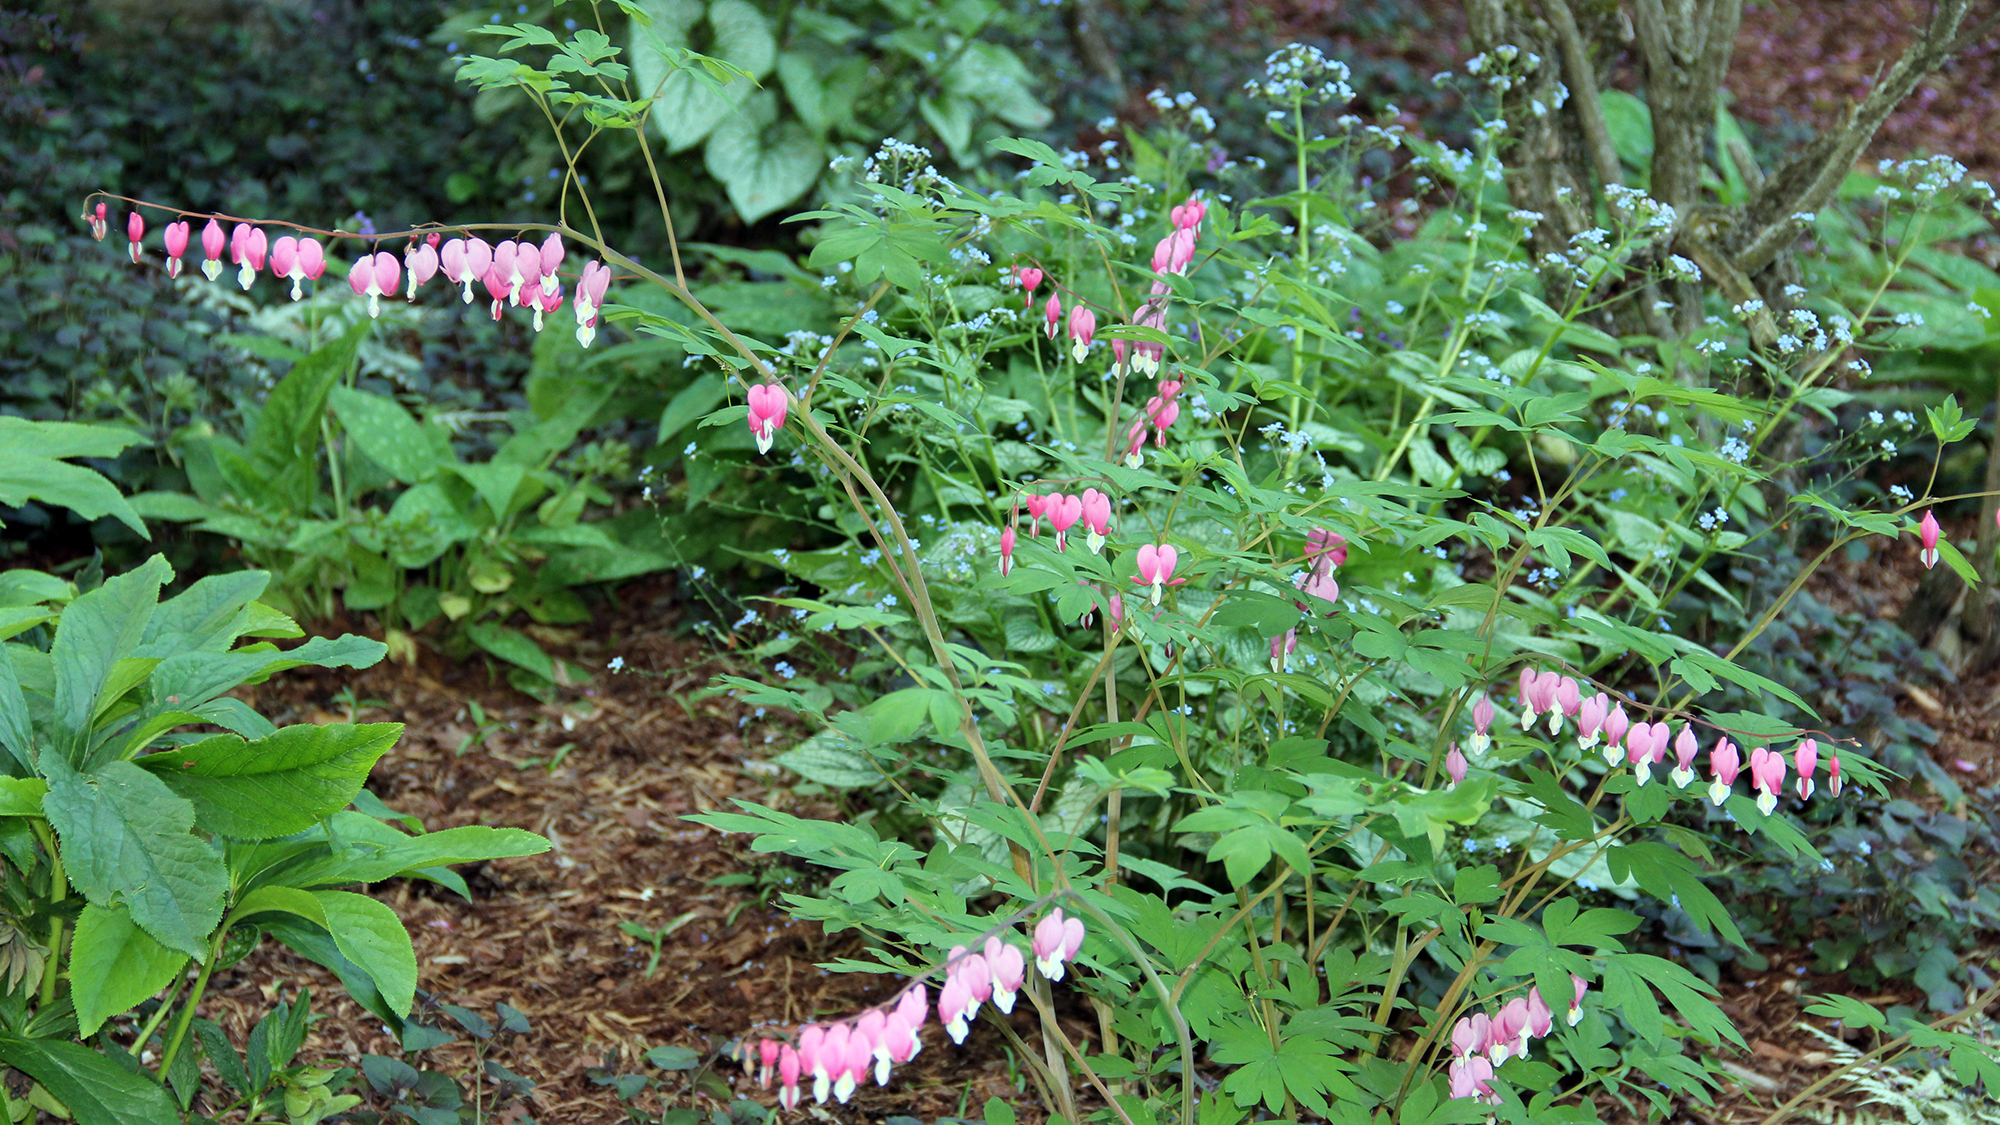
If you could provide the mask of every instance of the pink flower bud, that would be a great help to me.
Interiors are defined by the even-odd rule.
[[[1582,1004],[1583,999],[1588,990],[1588,983],[1579,976],[1572,974],[1572,980],[1574,991],[1574,995],[1567,1014],[1567,1024],[1573,1027],[1580,1023],[1583,1017]]]
[[[1620,746],[1630,728],[1630,724],[1621,704],[1614,704],[1605,719],[1601,732],[1605,742],[1605,755],[1608,763],[1614,764],[1624,756]]]
[[[1670,775],[1676,785],[1684,788],[1693,781],[1696,775],[1692,765],[1699,752],[1698,740],[1691,723],[1685,723],[1673,746],[1677,761],[1677,766]]]
[[[1061,303],[1058,294],[1052,293],[1044,309],[1047,337],[1052,340],[1056,337],[1058,330],[1058,323],[1061,317]]]
[[[1941,554],[1937,548],[1940,532],[1940,527],[1932,512],[1927,509],[1919,528],[1921,545],[1920,560],[1927,569],[1933,568],[1941,558]]]
[[[1452,743],[1445,760],[1445,768],[1450,781],[1447,789],[1454,789],[1465,780],[1468,768],[1467,760],[1456,743]]]
[[[1017,536],[1015,530],[1011,525],[1003,529],[1000,538],[1000,558],[999,571],[1002,577],[1008,576],[1012,568]]]
[[[1797,790],[1801,800],[1809,800],[1815,790],[1813,776],[1816,771],[1818,759],[1818,747],[1815,739],[1805,739],[1795,751],[1794,764],[1798,774]]]
[[[87,213],[86,217],[95,240],[101,241],[107,236],[109,228],[108,221],[108,207],[106,203],[100,202],[96,204],[93,212]]]
[[[1838,756],[1829,754],[1828,762],[1829,766],[1828,791],[1830,796],[1838,797],[1842,787],[1842,781]]]
[[[145,223],[142,217],[136,211],[128,213],[127,227],[129,258],[135,264],[140,262],[142,254],[142,241],[145,230]]]
[[[799,1079],[801,1072],[801,1058],[796,1048],[789,1043],[780,1048],[778,1062],[778,1072],[780,1083],[779,1101],[786,1109],[795,1109],[800,1100]]]

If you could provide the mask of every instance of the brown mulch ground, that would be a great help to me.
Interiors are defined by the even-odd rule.
[[[687,702],[715,670],[704,647],[669,638],[666,586],[637,584],[624,591],[617,638],[575,643],[578,660],[601,669],[614,651],[641,673],[603,674],[565,703],[541,705],[491,678],[481,663],[451,664],[428,652],[412,667],[386,663],[358,674],[293,672],[257,690],[256,705],[277,723],[346,721],[403,722],[408,731],[372,774],[371,789],[398,811],[419,816],[428,830],[475,824],[529,828],[552,839],[550,854],[464,867],[473,902],[427,883],[395,881],[373,889],[403,917],[417,947],[421,991],[492,1018],[498,1001],[526,1013],[534,1031],[489,1055],[538,1084],[527,1112],[545,1125],[581,1125],[625,1118],[615,1093],[586,1074],[592,1067],[672,1079],[641,1061],[647,1048],[667,1044],[707,1050],[754,1027],[853,1011],[886,995],[873,977],[828,974],[816,965],[859,949],[852,935],[830,937],[757,900],[756,888],[712,886],[716,877],[765,869],[744,842],[680,820],[683,814],[726,807],[730,797],[751,797],[803,815],[837,816],[834,806],[796,800],[753,769],[768,739],[790,734],[720,701]],[[354,1066],[363,1053],[401,1056],[384,1026],[347,999],[332,974],[269,941],[217,980],[203,1009],[238,1041],[280,993],[311,986],[315,1010],[331,1015],[316,1026],[302,1058]],[[842,1116],[977,1114],[987,1097],[1027,1103],[990,1035],[956,1049],[933,1025],[924,1052],[885,1089],[867,1088]],[[430,1051],[421,1065],[462,1078],[478,1070],[468,1046]],[[619,929],[627,921],[655,930],[678,922],[650,976],[651,947]],[[755,1091],[732,1063],[715,1071],[744,1097]],[[489,724],[484,740],[457,752],[479,730],[467,702],[477,699]],[[637,1100],[657,1114],[663,1103],[656,1091]],[[422,1021],[457,1030],[435,1010]]]

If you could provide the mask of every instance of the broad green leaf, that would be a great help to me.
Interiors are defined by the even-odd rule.
[[[750,95],[757,82],[770,73],[776,63],[777,45],[765,15],[746,0],[718,0],[705,11],[699,0],[645,0],[644,6],[652,27],[640,27],[635,19],[630,38],[634,77],[639,96],[655,98],[649,114],[652,127],[668,142],[669,153],[678,153],[700,142]],[[719,82],[686,56],[695,43],[691,38],[705,19],[710,40],[702,50],[748,75]]]
[[[365,454],[397,479],[407,484],[416,484],[434,477],[438,468],[437,458],[421,427],[400,404],[385,396],[371,394],[337,385],[330,390],[328,400],[345,430]]]
[[[42,800],[47,790],[47,784],[39,778],[23,778],[0,776],[0,816],[20,816],[43,817]],[[4,668],[7,662],[0,658],[0,668]]]
[[[734,113],[715,125],[703,153],[707,170],[724,185],[733,206],[746,224],[754,223],[802,197],[818,179],[826,164],[828,151],[809,129],[796,121],[778,119],[775,94],[765,89],[752,93]]]
[[[133,654],[142,657],[163,657],[191,651],[224,651],[248,630],[257,614],[250,607],[268,586],[270,575],[265,571],[249,570],[203,577],[179,595],[160,602],[143,633],[141,645]]]
[[[466,636],[485,652],[552,682],[555,678],[555,664],[533,640],[514,628],[483,622],[466,629]]]
[[[32,500],[48,505],[72,510],[90,521],[106,515],[114,516],[144,538],[151,538],[141,518],[112,482],[95,470],[33,453],[32,449],[0,444],[0,505],[19,508]]]
[[[102,586],[76,599],[66,608],[51,650],[55,670],[54,711],[56,751],[74,760],[83,750],[92,716],[96,713],[100,693],[119,662],[135,651],[157,606],[159,589],[174,573],[163,555],[155,555],[139,568],[106,581]]]
[[[403,835],[380,821],[360,813],[341,812],[330,819],[343,846],[337,854],[320,853],[282,867],[272,873],[272,880],[297,887],[314,887],[376,882],[426,868],[539,854],[550,848],[548,839],[521,829],[466,826],[412,837]]]
[[[373,321],[361,320],[337,339],[328,342],[297,362],[271,391],[253,427],[247,456],[266,472],[283,472],[301,463],[310,463],[317,454],[320,421],[329,391],[353,363],[361,338],[371,330]]]
[[[189,958],[185,953],[164,947],[134,923],[129,910],[120,905],[108,909],[88,904],[77,919],[70,955],[71,993],[76,1011],[79,1035],[86,1038],[94,1034],[106,1019],[121,1014],[168,986]]]
[[[207,955],[206,941],[220,919],[228,882],[219,853],[193,834],[194,811],[189,802],[172,793],[156,776],[128,762],[113,761],[86,775],[75,772],[54,755],[45,755],[41,762],[50,787],[42,806],[57,835],[70,880],[91,904],[107,908],[123,901],[138,924],[162,944],[200,959]]]
[[[219,735],[195,744],[141,759],[137,764],[154,772],[168,787],[194,805],[196,824],[205,830],[237,839],[260,840],[301,832],[355,800],[375,762],[396,743],[403,730],[401,723],[300,725],[284,727],[266,738],[250,742],[234,735]]]
[[[105,1055],[73,1042],[0,1034],[0,1061],[19,1070],[41,1084],[74,1115],[77,1125],[179,1125],[181,1118],[169,1092],[150,1077],[117,1064]]]
[[[293,914],[321,926],[331,936],[340,954],[371,977],[383,1000],[398,1017],[407,1016],[413,1001],[417,972],[413,947],[402,923],[388,906],[365,895],[333,890],[308,891],[286,886],[264,886],[251,891],[232,911],[232,918],[244,918],[271,911]]]
[[[867,756],[851,748],[846,737],[837,732],[827,731],[814,736],[795,748],[777,756],[772,763],[784,767],[811,781],[839,788],[858,788],[876,785],[882,781],[882,775]]]

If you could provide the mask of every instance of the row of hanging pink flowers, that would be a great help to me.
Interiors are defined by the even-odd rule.
[[[927,985],[916,981],[890,1002],[845,1019],[806,1024],[785,1035],[742,1037],[738,1055],[746,1069],[754,1068],[761,1086],[777,1084],[780,1104],[794,1109],[809,1090],[815,1102],[823,1104],[831,1097],[844,1104],[871,1075],[879,1087],[888,1085],[895,1067],[910,1062],[922,1049],[922,1034],[932,1010]],[[1026,987],[1026,968],[1030,954],[1037,971],[1050,982],[1061,981],[1087,935],[1083,922],[1057,908],[1042,918],[1032,931],[1029,956],[1000,933],[988,936],[978,951],[955,945],[947,954],[944,981],[935,1003],[936,1018],[954,1043],[962,1044],[983,1005],[990,1003],[1001,1013],[1011,1013],[1019,993]]]
[[[401,258],[385,250],[363,255],[350,264],[347,275],[352,293],[367,300],[370,317],[379,317],[381,299],[399,294],[414,302],[419,289],[439,273],[462,290],[462,301],[472,303],[477,285],[490,297],[492,319],[499,320],[507,306],[528,309],[536,332],[544,328],[544,315],[560,309],[566,293],[557,273],[567,254],[560,234],[551,233],[539,246],[528,240],[491,243],[471,235],[444,240],[442,231],[412,237]],[[203,275],[212,282],[222,274],[225,249],[242,288],[248,291],[262,270],[291,283],[290,295],[294,302],[303,298],[302,282],[319,280],[327,267],[326,247],[316,237],[281,236],[273,240],[255,224],[238,222],[227,235],[219,218],[210,218],[199,235]],[[584,265],[572,296],[579,344],[588,348],[593,343],[613,275],[601,261]],[[162,233],[166,273],[180,277],[193,232],[188,220],[179,220],[167,223]],[[135,265],[145,261],[146,223],[136,210],[127,216],[128,255]],[[109,232],[108,206],[100,202],[86,217],[95,236],[101,241]]]

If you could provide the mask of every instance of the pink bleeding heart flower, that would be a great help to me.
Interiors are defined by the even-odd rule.
[[[1344,565],[1348,558],[1348,542],[1344,536],[1321,527],[1315,527],[1308,532],[1306,544],[1306,557],[1315,563],[1323,562],[1332,567],[1337,568]]]
[[[1082,920],[1073,917],[1065,918],[1061,909],[1057,908],[1039,922],[1034,931],[1032,950],[1037,970],[1049,981],[1060,981],[1065,976],[1065,964],[1075,957],[1086,934]]]
[[[824,1073],[827,1090],[844,1103],[854,1090],[855,1084],[850,1065],[850,1049],[853,1029],[845,1023],[836,1023],[828,1028],[819,1051],[819,1065],[815,1085],[815,1099],[823,1103],[826,1097],[821,1092],[819,1075]]]
[[[482,282],[492,266],[492,247],[482,239],[469,237],[461,239],[455,238],[446,243],[440,257],[441,267],[447,279],[461,287],[463,302],[469,304],[474,300],[473,286]]]
[[[564,298],[564,293],[560,283],[543,280],[540,284],[540,292],[533,318],[533,329],[538,332],[543,328],[545,314],[552,314],[560,309]]]
[[[182,257],[186,250],[190,239],[190,225],[185,221],[177,221],[168,224],[164,231],[164,240],[167,257],[166,270],[170,277],[178,277],[183,271]]]
[[[856,1020],[851,1046],[857,1057],[849,1060],[857,1081],[866,1075],[872,1062],[878,1086],[887,1086],[890,1070],[890,1057],[888,1051],[888,1023],[891,1015],[879,1009],[870,1009]]]
[[[407,299],[413,301],[419,287],[438,273],[440,262],[438,251],[427,242],[415,244],[406,250],[404,263],[409,282],[407,292]]]
[[[799,1080],[801,1072],[801,1057],[796,1047],[787,1043],[780,1048],[777,1067],[780,1085],[779,1102],[785,1109],[796,1109],[800,1099]]]
[[[1186,580],[1173,578],[1178,558],[1177,550],[1170,545],[1159,545],[1147,544],[1138,549],[1136,557],[1137,573],[1132,580],[1150,588],[1150,601],[1156,607],[1161,603],[1164,587],[1183,584]]]
[[[1201,223],[1205,218],[1207,211],[1205,200],[1191,196],[1182,204],[1170,209],[1170,219],[1176,230],[1190,230],[1198,236]]]
[[[108,235],[109,225],[107,203],[100,202],[95,205],[94,211],[87,213],[86,218],[95,239],[101,241]]]
[[[480,280],[490,300],[490,311],[491,319],[496,322],[502,319],[506,305],[509,283],[505,274],[495,265],[489,265],[481,276]]]
[[[1034,290],[1038,287],[1045,275],[1041,269],[1034,267],[1021,267],[1015,272],[1024,295],[1024,308],[1032,308]]]
[[[1486,1021],[1486,1017],[1481,1014],[1460,1019],[1454,1026],[1451,1037],[1451,1054],[1454,1059],[1464,1059],[1480,1052],[1485,1038],[1485,1030],[1478,1021]]]
[[[1050,495],[1046,512],[1055,536],[1056,549],[1060,552],[1066,550],[1068,530],[1081,518],[1083,509],[1080,497],[1058,493]]]
[[[1538,674],[1530,667],[1523,666],[1519,674],[1519,696],[1521,704],[1521,726],[1524,731],[1531,729],[1539,715],[1542,708],[1542,700],[1538,685]]]
[[[1608,694],[1600,692],[1582,702],[1578,714],[1578,733],[1577,742],[1580,750],[1589,750],[1599,742],[1604,721],[1609,715],[1611,703]]]
[[[765,1038],[758,1043],[758,1074],[760,1086],[768,1089],[775,1075],[783,1044],[776,1040]]]
[[[972,1001],[965,982],[952,975],[945,983],[940,991],[937,1007],[938,1017],[955,1044],[962,1044],[969,1029],[968,1014]]]
[[[1129,468],[1138,469],[1143,463],[1142,449],[1146,438],[1149,421],[1148,416],[1143,414],[1133,421],[1127,432],[1127,451],[1124,461]]]
[[[1559,734],[1563,715],[1563,709],[1560,697],[1561,686],[1564,678],[1554,671],[1544,671],[1535,676],[1533,683],[1535,709],[1538,714],[1546,714],[1551,735]]]
[[[394,256],[386,252],[380,252],[373,255],[365,255],[350,266],[349,283],[355,295],[367,297],[370,318],[380,317],[380,297],[397,292],[401,269]]]
[[[1111,503],[1109,497],[1094,488],[1085,490],[1080,499],[1081,516],[1087,531],[1086,544],[1092,553],[1099,553],[1105,543],[1111,516]]]
[[[127,227],[128,238],[128,252],[131,260],[135,265],[141,261],[143,250],[142,241],[145,230],[145,223],[142,217],[136,211],[128,213]]]
[[[267,237],[262,230],[246,224],[238,224],[232,233],[231,240],[232,263],[239,267],[238,278],[240,287],[246,291],[250,289],[257,273],[264,268],[268,247]]]
[[[1025,980],[1026,960],[1019,948],[1000,939],[997,934],[988,937],[984,947],[984,958],[991,972],[992,1001],[1001,1013],[1011,1013],[1016,997]]]
[[[1168,274],[1185,275],[1194,258],[1195,238],[1192,230],[1180,229],[1170,234],[1157,244],[1152,257],[1152,269],[1155,274],[1162,275]]]
[[[1531,987],[1527,1002],[1528,1021],[1526,1028],[1526,1037],[1543,1038],[1551,1033],[1553,1025],[1553,1014],[1537,987]],[[1521,1054],[1525,1055],[1527,1038],[1523,1038]]]
[[[1052,340],[1056,337],[1062,310],[1059,294],[1052,293],[1044,308],[1044,314],[1046,323],[1045,328],[1047,337]]]
[[[1814,791],[1814,774],[1817,768],[1818,756],[1818,748],[1816,739],[1805,739],[1795,751],[1794,764],[1798,775],[1797,790],[1801,800],[1810,799]]]
[[[1047,509],[1050,499],[1058,494],[1045,494],[1029,493],[1023,495],[1022,502],[1029,516],[1031,538],[1039,535],[1039,524]]]
[[[1471,1098],[1494,1105],[1501,1104],[1501,1098],[1491,1085],[1494,1075],[1494,1068],[1489,1059],[1481,1055],[1475,1055],[1465,1059],[1454,1061],[1449,1068],[1449,1091],[1453,1098]]]
[[[1583,1017],[1582,1001],[1589,988],[1588,982],[1579,976],[1572,974],[1572,981],[1574,993],[1567,1015],[1566,1021],[1568,1025],[1573,1027],[1580,1023]]]
[[[594,261],[585,265],[576,290],[575,307],[578,323],[576,335],[580,345],[587,348],[594,341],[600,313],[603,308],[611,279],[611,270],[600,262]]]
[[[770,451],[777,432],[785,423],[788,407],[786,391],[778,384],[761,384],[750,388],[748,396],[749,411],[748,422],[760,454],[766,454]]]
[[[1576,717],[1580,712],[1582,703],[1581,688],[1573,678],[1557,676],[1555,684],[1554,697],[1555,708],[1549,712],[1549,725],[1551,737],[1560,734],[1561,719]],[[1555,676],[1554,672],[1547,675]]]
[[[1133,344],[1133,366],[1136,371],[1150,376],[1158,372],[1164,355],[1164,345],[1156,342],[1138,341]],[[1166,310],[1164,302],[1149,302],[1132,321],[1135,326],[1148,327],[1164,333],[1166,327]],[[1155,296],[1165,292],[1163,286],[1155,284]]]
[[[503,276],[507,283],[509,304],[517,306],[521,304],[521,291],[529,276],[539,271],[539,251],[532,243],[503,241],[494,249],[494,266]]]
[[[1297,649],[1297,628],[1291,628],[1284,633],[1272,638],[1270,642],[1270,652],[1271,666],[1274,674],[1283,673],[1286,669],[1289,656]]]
[[[268,257],[268,267],[274,276],[280,279],[291,279],[296,272],[301,279],[303,275],[298,269],[298,240],[291,236],[283,236],[272,242]],[[293,279],[292,299],[296,301],[303,297],[297,279]]]
[[[1771,815],[1777,807],[1783,789],[1787,766],[1783,755],[1760,747],[1752,753],[1750,763],[1753,789],[1758,790],[1757,806],[1766,816]]]
[[[1468,762],[1457,744],[1453,742],[1445,760],[1445,768],[1449,781],[1447,791],[1453,790],[1466,779]]]
[[[565,257],[565,249],[563,241],[559,233],[553,232],[542,243],[539,253],[539,270],[542,282],[542,287],[545,292],[556,286],[557,272]]]
[[[1625,756],[1621,744],[1630,728],[1630,723],[1620,702],[1612,706],[1600,731],[1605,741],[1604,755],[1608,764],[1614,765]]]
[[[296,268],[305,280],[318,281],[324,273],[326,264],[324,248],[315,237],[303,237],[298,240]]]
[[[1673,744],[1678,766],[1669,774],[1676,787],[1686,788],[1697,776],[1692,764],[1699,753],[1699,745],[1691,723],[1684,723],[1681,732]]]
[[[828,1061],[824,1047],[828,1029],[820,1025],[811,1025],[802,1029],[799,1035],[797,1049],[802,1075],[811,1078],[816,1102],[824,1103],[830,1090],[831,1079],[827,1069]]]
[[[1156,448],[1164,449],[1168,431],[1177,420],[1181,409],[1177,396],[1182,384],[1168,379],[1159,385],[1160,393],[1147,402],[1146,413],[1154,429]]]
[[[1842,781],[1839,760],[1837,755],[1829,754],[1828,762],[1829,766],[1828,791],[1830,796],[1838,797],[1842,787]]]
[[[1483,693],[1474,704],[1471,711],[1474,730],[1468,742],[1474,755],[1484,754],[1490,747],[1492,742],[1490,731],[1496,716],[1495,709],[1487,696]]]
[[[1331,606],[1339,600],[1340,589],[1337,581],[1329,570],[1314,569],[1295,577],[1295,586],[1310,597],[1319,599]],[[1309,603],[1295,601],[1295,605],[1302,611],[1312,612],[1313,608]],[[1329,608],[1324,611],[1327,616],[1332,616],[1337,608]]]
[[[1729,739],[1721,739],[1710,754],[1710,768],[1712,780],[1708,793],[1711,802],[1719,808],[1727,800],[1733,783],[1740,771],[1741,763],[1738,749]]]
[[[1927,569],[1934,567],[1942,556],[1937,547],[1940,533],[1940,527],[1932,512],[1927,509],[1919,528],[1921,545],[1920,560]]]
[[[1128,349],[1127,341],[1120,337],[1114,337],[1109,341],[1114,359],[1114,369],[1121,368],[1126,364]]]
[[[202,266],[202,271],[207,280],[214,281],[219,276],[222,268],[220,260],[225,246],[225,235],[218,221],[211,218],[202,231],[201,241],[205,260]]]
[[[1013,526],[1008,526],[1002,530],[1000,537],[1000,556],[999,571],[1002,577],[1006,577],[1012,569],[1017,537]]]
[[[1634,771],[1636,784],[1643,786],[1651,779],[1651,767],[1655,761],[1663,759],[1670,732],[1665,722],[1650,724],[1642,722],[1633,726],[1626,736],[1627,761]]]
[[[1074,361],[1081,362],[1086,356],[1093,341],[1096,320],[1094,312],[1086,307],[1080,305],[1073,308],[1070,314],[1068,324],[1068,332],[1072,340],[1072,356]]]
[[[1525,1055],[1528,1041],[1528,1005],[1525,997],[1517,997],[1503,1005],[1493,1024],[1493,1060],[1496,1067],[1507,1058]]]

